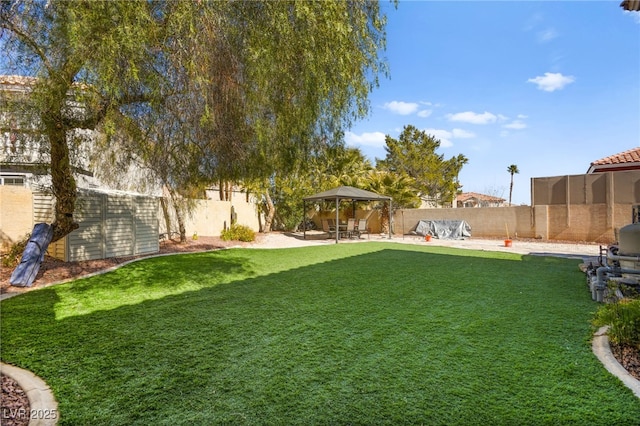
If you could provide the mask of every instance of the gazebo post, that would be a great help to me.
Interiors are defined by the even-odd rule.
[[[392,239],[392,220],[393,214],[392,203],[392,199],[389,199],[389,239]]]
[[[338,244],[339,240],[339,197],[336,197],[336,220],[335,224],[336,238],[336,244]]]
[[[303,222],[302,220],[303,228],[303,239],[306,240],[306,201],[303,200]]]

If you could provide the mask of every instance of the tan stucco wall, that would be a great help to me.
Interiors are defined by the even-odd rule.
[[[187,236],[193,236],[195,232],[200,236],[219,236],[224,227],[225,221],[228,227],[230,219],[230,213],[231,203],[226,201],[197,200],[194,209],[189,216],[185,224]]]
[[[395,230],[397,234],[408,233],[415,228],[419,220],[465,220],[471,227],[472,237],[483,238],[506,238],[508,229],[510,238],[537,238],[549,240],[585,241],[590,242],[611,243],[617,241],[617,230],[631,222],[633,204],[585,204],[583,205],[544,205],[532,207],[525,206],[489,208],[430,209],[410,210],[398,210],[395,217]]]
[[[395,234],[407,234],[414,230],[420,220],[465,220],[471,227],[472,237],[497,238],[506,238],[508,229],[510,238],[517,236],[523,238],[535,238],[534,231],[532,224],[531,208],[526,206],[510,207],[474,208],[439,209],[420,209],[398,210],[395,214]]]
[[[9,186],[0,186],[0,249],[4,251],[14,243],[20,240],[33,229],[33,199],[31,190],[25,187]]]
[[[251,202],[247,203],[245,197],[239,197],[231,201],[194,200],[193,205],[190,210],[185,221],[186,235],[191,238],[196,232],[198,236],[219,236],[224,229],[230,227],[231,223],[232,207],[235,213],[237,224],[247,226],[256,232],[259,232],[259,223],[256,205]],[[161,208],[158,214],[161,234],[166,232],[166,226]],[[177,232],[176,220],[173,220],[172,231]],[[173,217],[173,211],[170,212]]]

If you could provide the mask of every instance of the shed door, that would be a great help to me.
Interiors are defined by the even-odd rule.
[[[108,195],[105,218],[105,257],[131,256],[134,252],[135,231],[134,222],[134,210],[132,198],[130,197],[115,195]]]

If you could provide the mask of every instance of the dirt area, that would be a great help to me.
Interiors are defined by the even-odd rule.
[[[143,256],[135,256],[78,262],[64,262],[46,256],[32,287],[28,288],[12,287],[9,281],[13,269],[3,267],[0,271],[0,293],[29,291],[62,281],[76,278],[107,269]],[[160,253],[198,252],[233,247],[259,247],[270,248],[291,247],[316,244],[331,244],[335,242],[315,233],[308,234],[306,239],[300,234],[258,234],[255,243],[242,243],[235,241],[224,241],[216,237],[201,237],[197,240],[190,240],[182,244],[170,240],[161,243]],[[502,248],[497,240],[471,240],[454,242],[433,240],[431,244],[483,250],[494,250],[557,255],[583,255],[598,254],[597,245],[590,244],[544,243],[525,241],[514,241],[514,247]],[[2,425],[15,426],[28,424],[28,419],[18,417],[10,418],[9,414],[29,411],[28,401],[24,392],[14,380],[3,375],[0,413]],[[640,351],[636,348],[611,344],[612,353],[625,369],[640,381]],[[414,244],[422,244],[425,242],[417,237],[393,241]],[[384,241],[384,236],[377,236],[370,239]],[[27,411],[16,411],[22,408]]]
[[[638,380],[640,380],[640,350],[634,347],[610,343],[610,347],[613,355],[624,368],[634,377]]]

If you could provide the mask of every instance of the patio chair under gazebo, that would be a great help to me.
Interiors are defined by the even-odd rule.
[[[351,200],[352,202],[361,201],[389,201],[389,237],[391,240],[391,231],[392,199],[391,197],[349,186],[341,186],[336,188],[303,198],[303,209],[305,217],[303,219],[303,223],[306,223],[306,203],[309,201],[320,201],[335,202],[336,210],[336,226],[339,222],[339,209],[340,201],[345,200]],[[340,232],[336,232],[336,243],[338,243],[340,236]],[[304,232],[304,237],[306,240],[306,226]]]

